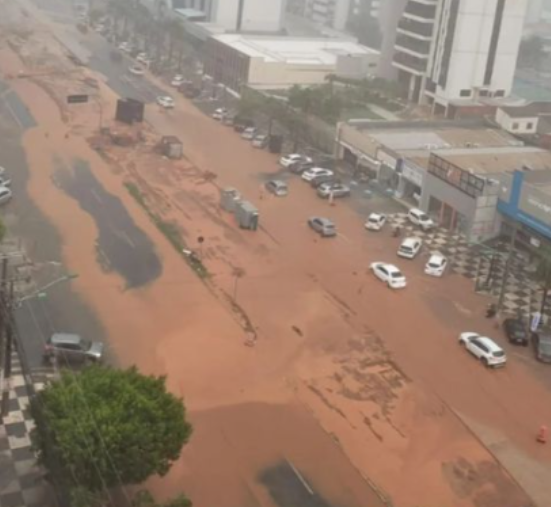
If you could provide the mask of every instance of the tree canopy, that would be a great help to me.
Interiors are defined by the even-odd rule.
[[[141,483],[153,474],[164,475],[179,456],[183,446],[190,438],[192,427],[186,419],[186,412],[182,400],[167,392],[164,377],[146,376],[139,373],[136,368],[120,370],[99,366],[91,366],[78,374],[63,372],[59,381],[52,382],[31,401],[31,411],[37,425],[33,435],[33,444],[38,452],[39,460],[55,477],[59,478],[71,488],[83,487],[93,493],[116,486]]]

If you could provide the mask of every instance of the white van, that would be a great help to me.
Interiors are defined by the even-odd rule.
[[[420,210],[415,208],[409,209],[408,217],[409,221],[415,225],[420,227],[426,231],[432,229],[437,225],[435,223],[427,214]]]
[[[421,248],[422,244],[422,239],[414,237],[410,237],[403,240],[397,252],[397,255],[409,259],[414,259],[419,252]]]

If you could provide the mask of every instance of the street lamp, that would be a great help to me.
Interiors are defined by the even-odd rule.
[[[47,299],[47,291],[54,286],[58,285],[60,283],[74,279],[78,278],[79,275],[75,273],[69,273],[47,284],[33,292],[33,293],[16,300],[16,306],[20,307],[22,303],[26,301],[34,298],[41,299]]]

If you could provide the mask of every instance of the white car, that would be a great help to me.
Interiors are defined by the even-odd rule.
[[[118,48],[119,50],[124,52],[129,53],[133,50],[132,45],[128,42],[123,42],[119,44]]]
[[[133,65],[128,69],[131,74],[138,76],[143,76],[145,73],[145,69],[142,67],[138,65]]]
[[[185,80],[184,76],[180,75],[175,75],[171,81],[171,83],[170,83],[172,87],[179,87]]]
[[[333,171],[324,168],[314,167],[303,172],[301,176],[303,180],[310,182],[311,181],[315,178],[319,176],[332,176],[334,175]]]
[[[253,140],[255,136],[256,130],[254,127],[246,127],[241,134],[241,137],[246,140]]]
[[[148,56],[148,54],[144,52],[140,53],[139,53],[136,58],[136,61],[147,67],[151,64],[152,60],[152,58]]]
[[[218,108],[211,114],[212,118],[218,121],[222,120],[225,116],[227,114],[227,110],[224,108]]]
[[[422,239],[415,237],[410,237],[403,240],[397,252],[398,256],[409,259],[414,259],[419,252],[421,248],[422,244]]]
[[[401,288],[405,288],[407,284],[405,276],[401,273],[399,269],[394,265],[382,262],[375,262],[370,265],[370,269],[376,277],[388,285],[389,288],[397,289]]]
[[[12,192],[9,188],[5,187],[0,187],[0,204],[3,204],[8,202],[12,197]]]
[[[448,262],[447,258],[440,254],[432,254],[425,266],[425,273],[432,276],[439,277],[443,276],[447,266]]]
[[[411,208],[408,213],[408,218],[411,223],[420,227],[426,231],[432,229],[437,225],[435,223],[427,214],[420,210],[415,208]]]
[[[171,109],[175,107],[175,103],[173,99],[169,96],[158,96],[156,99],[157,104],[161,106],[166,109]]]
[[[459,337],[459,342],[468,351],[480,360],[484,364],[489,367],[493,367],[504,366],[507,360],[505,353],[502,348],[497,345],[494,341],[487,337],[485,337],[473,332],[462,332]]]
[[[382,214],[375,213],[371,213],[368,218],[364,225],[366,229],[374,231],[380,231],[386,223],[386,215]]]
[[[312,158],[299,154],[294,153],[292,154],[285,155],[280,158],[279,163],[282,167],[286,168],[293,164],[297,162],[312,162]]]

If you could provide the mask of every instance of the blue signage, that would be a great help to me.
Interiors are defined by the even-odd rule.
[[[551,227],[540,220],[526,213],[519,209],[519,205],[520,197],[524,180],[524,173],[520,171],[515,171],[513,176],[511,192],[510,193],[509,202],[499,199],[497,208],[500,213],[525,225],[547,238],[551,239]]]

